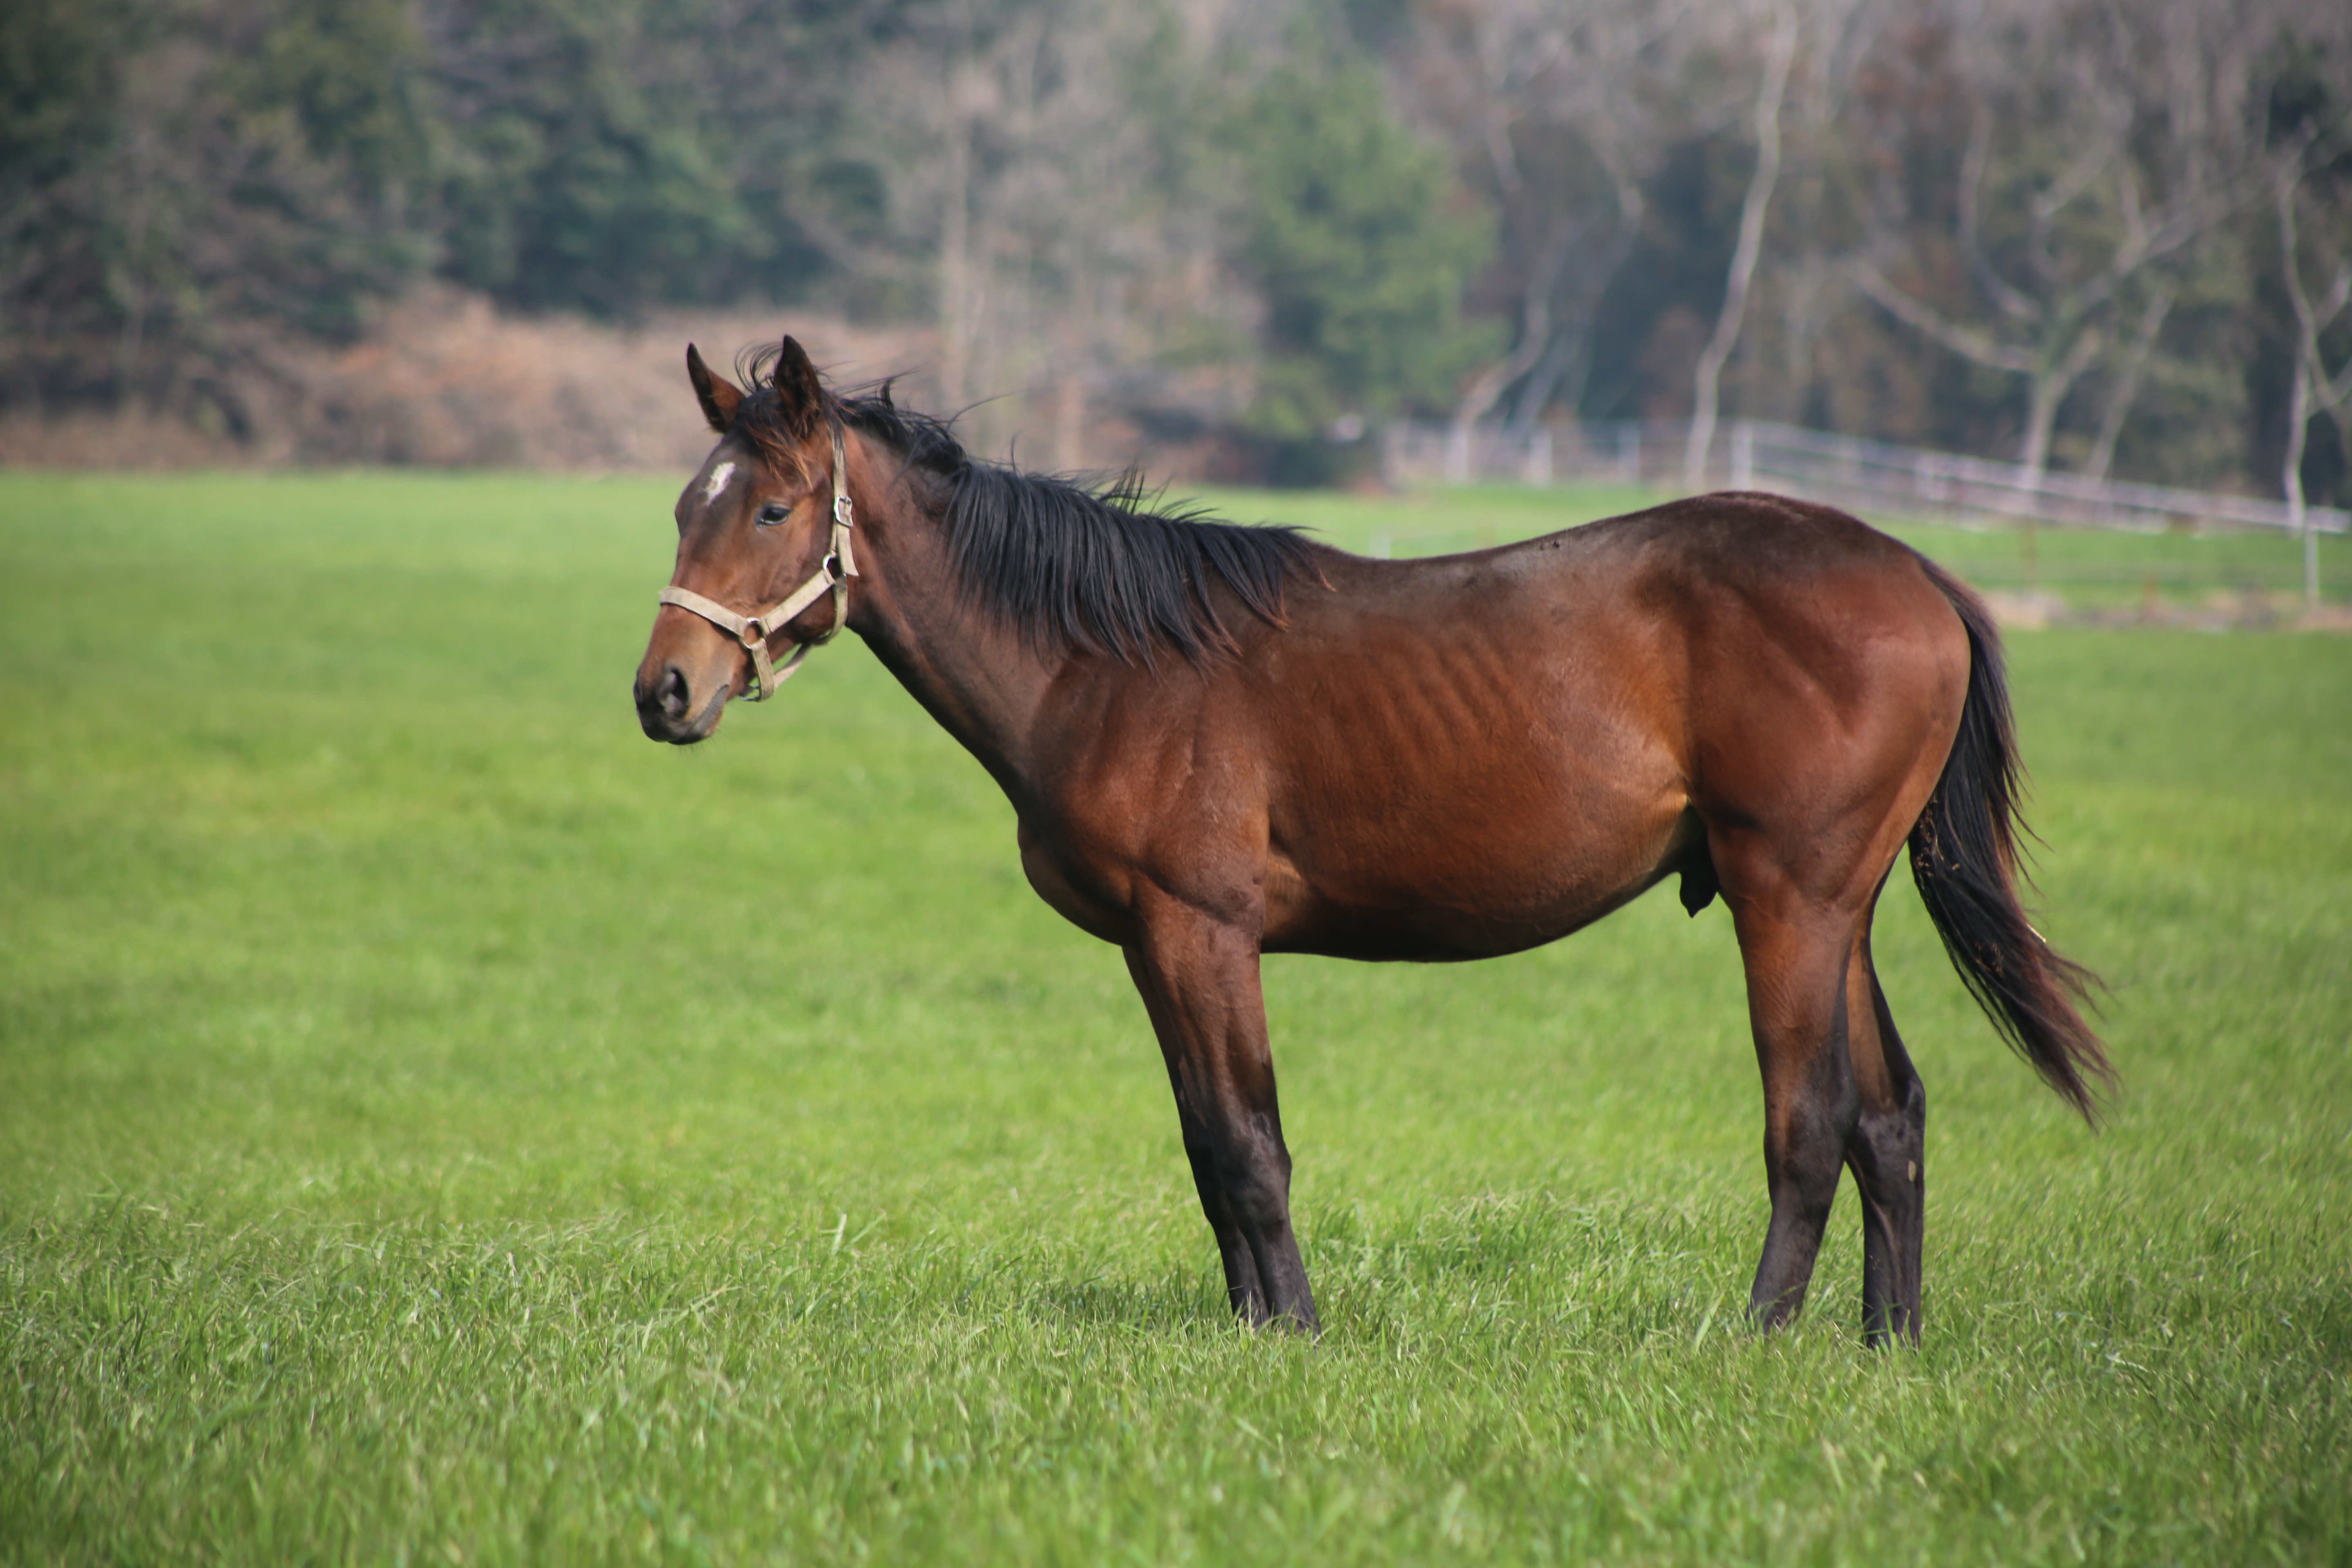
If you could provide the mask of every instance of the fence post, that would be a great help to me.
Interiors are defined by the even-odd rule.
[[[1752,422],[1743,419],[1735,423],[1733,429],[1729,482],[1729,488],[1736,490],[1753,489],[1754,446],[1754,430]]]
[[[2305,599],[2306,613],[2315,613],[2319,607],[2319,588],[2316,539],[2317,530],[2307,508],[2302,508],[2300,519],[2303,549]]]
[[[1470,429],[1466,424],[1457,422],[1449,427],[1445,447],[1444,469],[1446,480],[1454,483],[1466,483],[1470,477]]]
[[[1525,470],[1525,480],[1532,486],[1549,487],[1553,481],[1553,459],[1551,437],[1549,428],[1538,426],[1529,438]]]

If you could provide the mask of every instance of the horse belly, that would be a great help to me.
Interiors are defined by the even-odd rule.
[[[1550,942],[1609,914],[1669,873],[1695,837],[1685,798],[1668,779],[1652,788],[1568,790],[1541,801],[1495,801],[1487,812],[1436,811],[1401,827],[1392,821],[1324,825],[1295,847],[1277,843],[1267,857],[1265,949],[1359,958],[1443,962],[1499,955]]]

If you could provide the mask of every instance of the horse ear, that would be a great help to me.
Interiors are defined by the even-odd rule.
[[[824,395],[818,373],[803,349],[791,335],[782,337],[772,381],[778,396],[778,407],[789,428],[803,436],[815,430],[824,408]]]
[[[696,346],[689,343],[687,353],[687,370],[698,402],[713,432],[724,435],[731,429],[736,413],[745,395],[730,381],[710,372],[699,355]]]

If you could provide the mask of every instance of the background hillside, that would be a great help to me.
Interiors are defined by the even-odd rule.
[[[846,375],[914,372],[919,402],[963,408],[978,445],[1060,468],[1144,461],[1181,475],[1317,482],[1347,476],[1360,433],[1398,414],[1513,421],[1744,415],[2087,472],[2279,494],[2298,423],[2312,498],[2346,500],[2352,321],[2342,282],[2352,245],[2352,18],[2327,0],[1757,0],[1699,7],[1621,0],[25,0],[0,12],[0,461],[668,466],[693,432],[673,367],[687,335],[722,355],[791,323]]]

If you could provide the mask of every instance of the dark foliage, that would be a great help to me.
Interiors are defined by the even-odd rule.
[[[1393,121],[1374,70],[1357,63],[1320,72],[1294,68],[1276,71],[1234,114],[1226,133],[1246,152],[1235,260],[1265,300],[1265,364],[1251,432],[1276,441],[1311,442],[1341,416],[1383,417],[1406,404],[1449,406],[1457,378],[1493,349],[1492,332],[1459,314],[1465,287],[1492,245],[1485,216],[1446,210],[1448,181],[1441,157]]]

